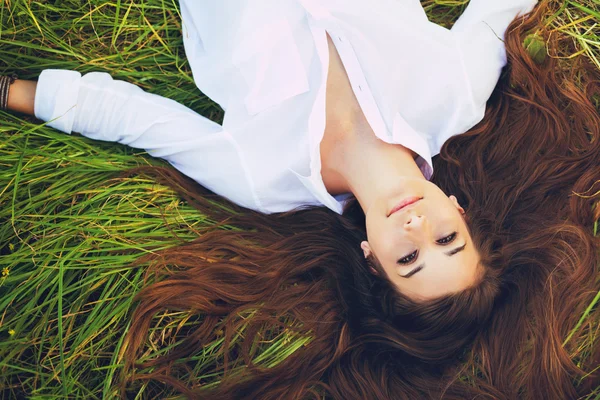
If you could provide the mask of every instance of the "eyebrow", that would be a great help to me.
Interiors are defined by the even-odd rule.
[[[466,246],[466,242],[461,246],[444,253],[448,256],[451,256],[455,254],[464,250]]]
[[[418,266],[405,275],[399,275],[404,278],[409,278],[426,267],[424,263]],[[448,256],[452,256],[464,250],[466,246],[466,241],[465,244],[454,249],[448,251],[444,253],[444,254]]]

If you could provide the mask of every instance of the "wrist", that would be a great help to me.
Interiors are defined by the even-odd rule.
[[[35,91],[36,93],[37,82],[17,79],[9,86],[7,109],[11,111],[18,112],[30,115],[34,115]]]

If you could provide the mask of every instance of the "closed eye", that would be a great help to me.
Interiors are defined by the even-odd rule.
[[[436,241],[436,243],[443,245],[446,245],[453,242],[456,238],[457,236],[457,232],[456,232],[451,233],[451,234]]]

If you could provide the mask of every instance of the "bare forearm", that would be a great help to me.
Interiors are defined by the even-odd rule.
[[[7,106],[10,111],[14,111],[31,115],[34,115],[34,104],[37,85],[37,81],[20,80],[18,79],[10,86],[9,91],[8,102]]]

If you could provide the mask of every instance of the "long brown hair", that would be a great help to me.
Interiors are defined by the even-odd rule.
[[[593,236],[594,194],[600,191],[600,118],[590,99],[598,93],[598,71],[581,60],[576,73],[565,78],[557,72],[555,59],[536,65],[522,46],[523,37],[538,27],[546,7],[540,6],[534,13],[511,24],[505,38],[509,64],[488,105],[484,120],[469,132],[448,140],[435,162],[434,182],[465,205],[473,239],[481,254],[486,273],[479,284],[460,293],[418,305],[400,294],[388,280],[371,274],[358,244],[365,239],[364,217],[356,201],[349,204],[342,217],[322,207],[271,215],[245,210],[215,196],[171,169],[152,167],[131,171],[147,173],[178,191],[182,197],[215,222],[215,226],[200,233],[197,239],[143,258],[151,263],[146,276],[154,282],[140,291],[126,340],[124,381],[151,380],[170,385],[191,398],[247,399],[291,399],[326,393],[337,399],[494,398],[556,399],[574,398],[587,387],[573,382],[584,374],[585,362],[575,365],[570,356],[578,337],[568,337],[584,307],[598,289],[599,241]],[[174,363],[192,356],[223,332],[226,347],[243,326],[245,336],[237,349],[224,352],[224,367],[240,358],[249,366],[236,374],[226,374],[220,385],[207,390],[198,382],[180,379],[186,363]],[[155,315],[165,311],[184,311],[198,316],[198,323],[185,331],[185,339],[166,354],[141,364],[135,361],[145,348]],[[257,336],[265,330],[294,330],[313,339],[275,367],[266,368],[251,363]],[[154,368],[148,373],[137,373],[135,368]],[[556,41],[549,41],[549,51],[556,50]]]

